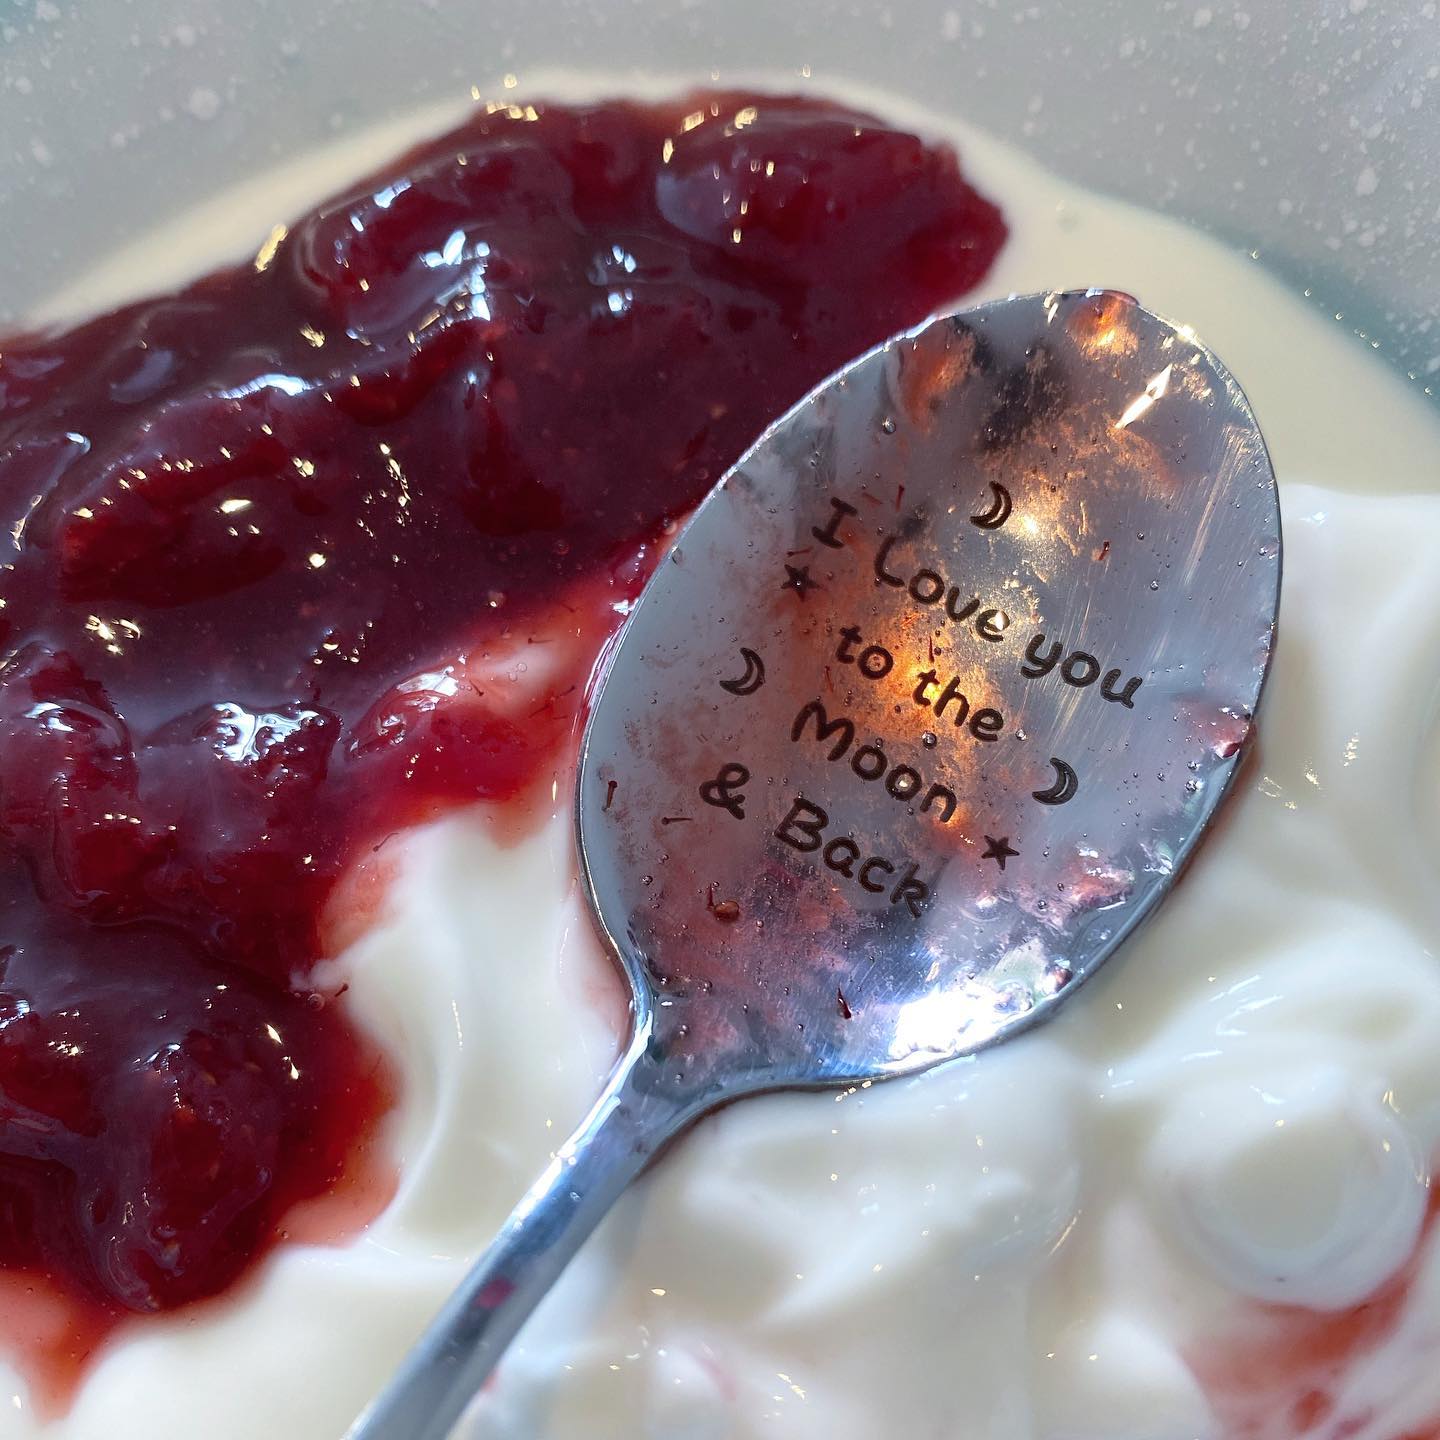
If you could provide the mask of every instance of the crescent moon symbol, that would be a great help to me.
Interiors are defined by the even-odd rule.
[[[971,516],[972,523],[983,529],[997,529],[1005,524],[1012,512],[1012,501],[1009,492],[997,482],[991,481],[989,485],[992,499],[989,509]]]
[[[1049,788],[1032,792],[1033,799],[1047,805],[1058,805],[1066,803],[1073,798],[1078,791],[1078,780],[1075,770],[1068,764],[1055,757],[1051,757],[1050,762],[1056,773],[1056,780]]]
[[[762,659],[755,651],[747,647],[741,647],[740,653],[745,663],[745,671],[739,678],[719,681],[721,688],[734,695],[745,696],[755,693],[765,682],[765,667]]]

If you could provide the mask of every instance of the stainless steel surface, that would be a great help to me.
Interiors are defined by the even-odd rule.
[[[1281,576],[1277,486],[1257,426],[1235,381],[1195,338],[1112,291],[1022,297],[935,321],[859,359],[776,424],[707,498],[642,594],[595,697],[577,781],[580,855],[592,905],[634,990],[635,1037],[608,1090],[352,1437],[422,1440],[443,1436],[535,1304],[621,1189],[668,1139],[709,1108],[769,1088],[860,1083],[965,1055],[1042,1019],[1106,959],[1174,882],[1240,763],[1269,663]]]

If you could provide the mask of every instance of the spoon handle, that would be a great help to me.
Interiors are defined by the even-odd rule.
[[[407,1357],[395,1377],[346,1432],[345,1440],[444,1440],[464,1409],[488,1378],[511,1340],[607,1211],[658,1151],[706,1108],[693,1090],[678,1084],[648,1023],[638,1030],[594,1107],[512,1212],[494,1240]]]

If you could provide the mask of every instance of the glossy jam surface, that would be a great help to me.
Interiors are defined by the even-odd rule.
[[[287,1210],[354,1172],[392,1093],[383,1061],[312,975],[327,949],[326,903],[357,858],[400,827],[466,802],[517,802],[568,753],[586,672],[561,664],[542,704],[519,714],[501,693],[515,654],[564,636],[588,658],[644,576],[648,547],[696,502],[766,423],[841,362],[962,293],[982,277],[1006,234],[999,212],[964,183],[952,153],[823,103],[708,94],[665,106],[492,107],[274,237],[253,262],[67,333],[0,342],[0,507],[8,536],[0,594],[0,1264],[64,1298],[89,1320],[173,1307],[220,1291],[279,1234]]]

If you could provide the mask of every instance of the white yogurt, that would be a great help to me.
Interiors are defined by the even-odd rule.
[[[473,1440],[870,1440],[881,1434],[973,1440],[1226,1440],[1239,1397],[1195,1379],[1237,1334],[1284,1333],[1273,1302],[1339,1311],[1373,1294],[1422,1246],[1417,1274],[1381,1345],[1342,1371],[1327,1415],[1290,1420],[1284,1374],[1265,1440],[1396,1440],[1440,1412],[1440,1247],[1422,1239],[1430,1160],[1440,1139],[1440,742],[1432,711],[1440,657],[1440,425],[1398,380],[1247,260],[1188,229],[1071,187],[980,135],[863,92],[860,104],[956,140],[969,176],[1006,210],[1012,238],[976,300],[1016,291],[1111,285],[1196,328],[1248,390],[1280,475],[1286,542],[1281,638],[1254,763],[1217,832],[1162,913],[1054,1023],[973,1061],[848,1095],[785,1096],[743,1103],[704,1123],[619,1208],[565,1276],[466,1423]],[[411,838],[383,920],[343,957],[357,1011],[399,1058],[407,1093],[393,1129],[403,1177],[397,1199],[362,1239],[342,1248],[286,1247],[226,1306],[137,1328],[109,1347],[64,1421],[37,1426],[22,1382],[10,1376],[0,1438],[313,1440],[340,1435],[591,1100],[616,1046],[617,990],[574,893],[564,775],[560,804],[531,838],[505,850],[473,819],[446,819]],[[101,307],[229,260],[350,177],[453,117],[431,113],[286,168],[107,263],[44,309],[49,317]]]

